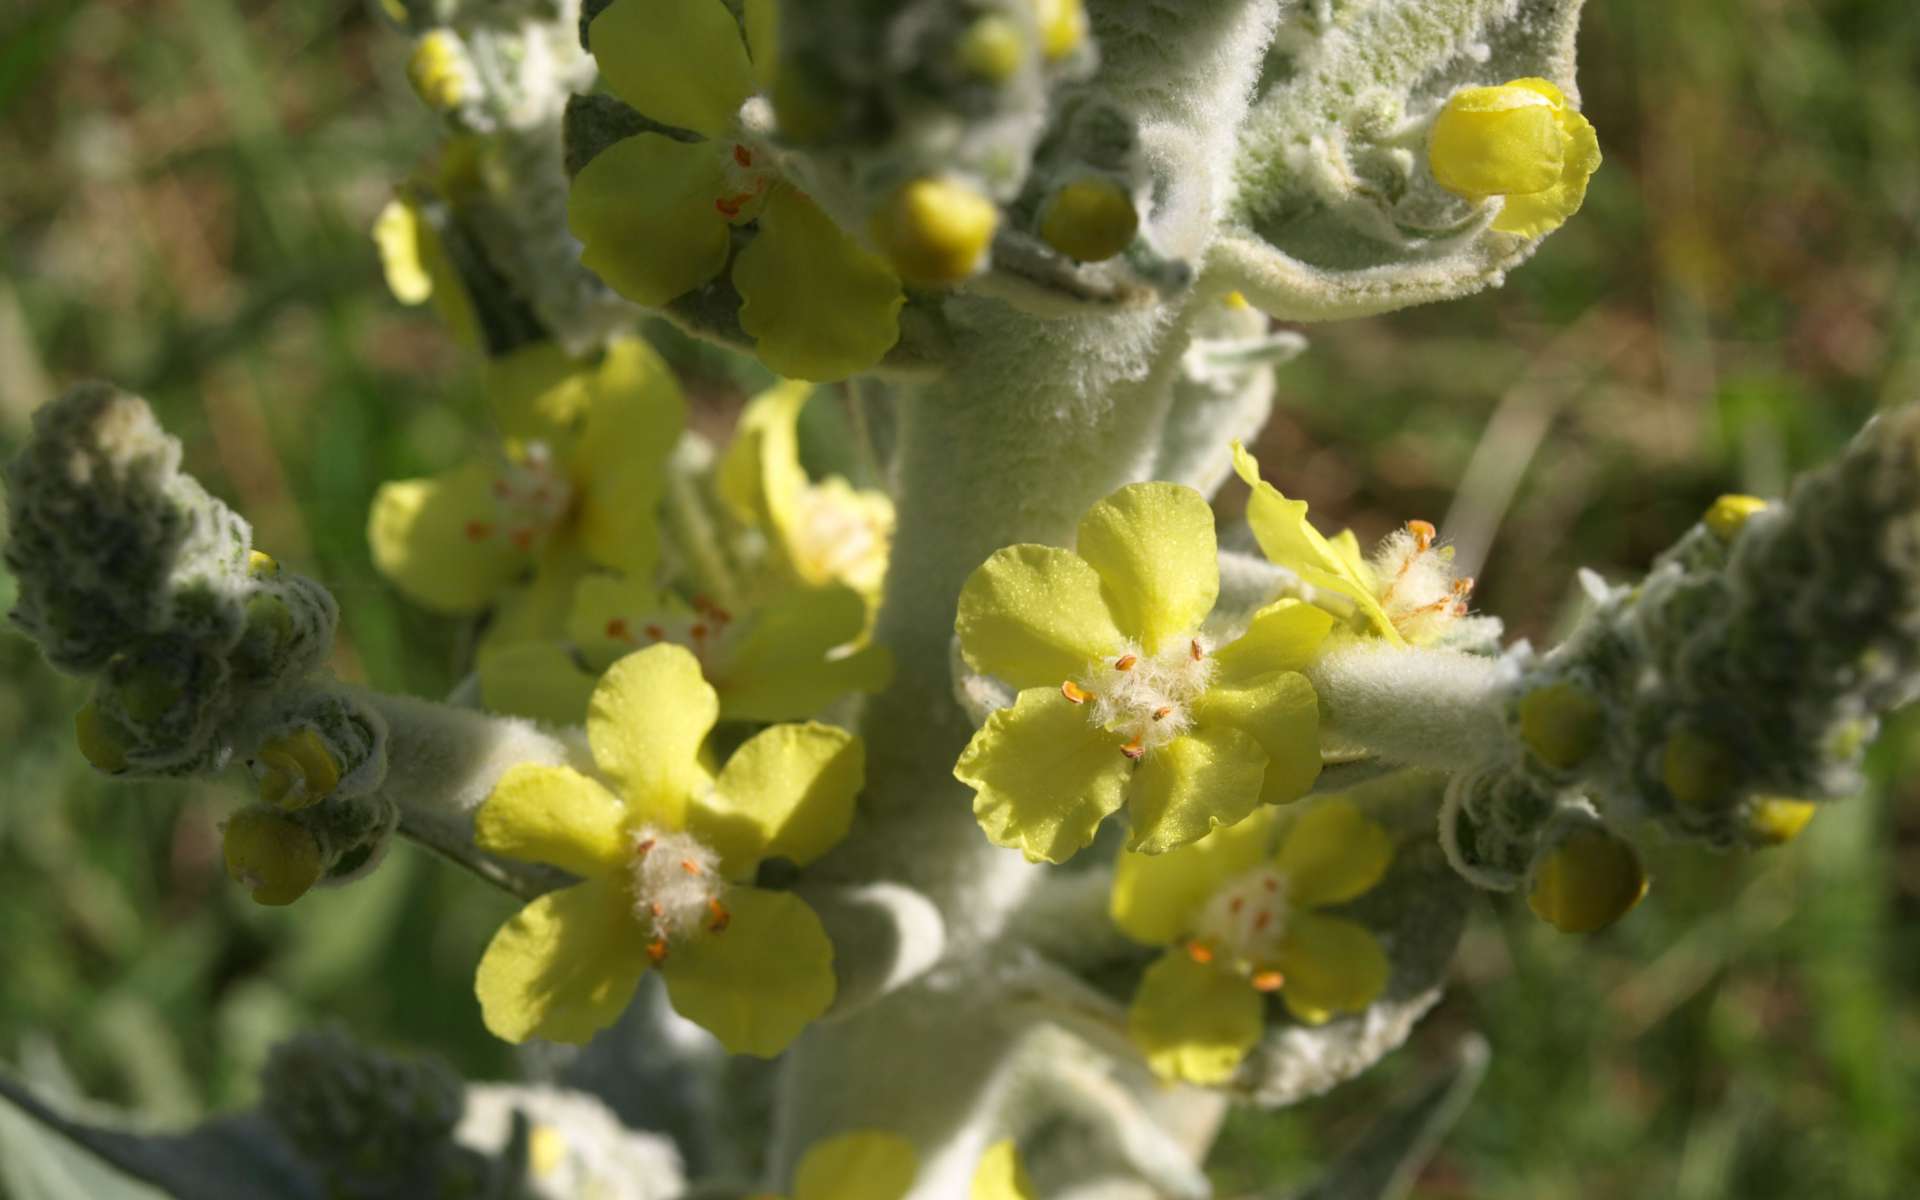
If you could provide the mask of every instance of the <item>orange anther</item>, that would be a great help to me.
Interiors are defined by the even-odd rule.
[[[1263,881],[1264,890],[1271,894],[1277,892],[1279,888],[1279,884],[1276,879],[1269,877]]]
[[[726,609],[715,606],[708,611],[709,618],[717,625],[725,625],[733,619],[731,613]]]
[[[666,636],[663,628],[656,624],[648,624],[644,630],[645,634],[652,640],[657,642],[663,640]]]
[[[1265,993],[1270,993],[1280,990],[1284,983],[1284,977],[1280,971],[1268,969],[1256,972],[1250,978],[1251,985],[1255,990]]]
[[[683,859],[680,864],[684,872],[690,875],[698,876],[703,873],[700,865],[692,859]]]
[[[690,601],[692,607],[696,612],[704,614],[709,613],[713,607],[713,601],[704,594],[696,594]]]
[[[646,952],[652,964],[658,966],[665,961],[668,955],[668,946],[665,939],[657,938],[647,944]]]
[[[1417,552],[1424,552],[1429,549],[1437,538],[1437,528],[1429,522],[1417,519],[1408,521],[1406,527],[1409,533],[1413,534]]]
[[[720,197],[714,201],[715,209],[730,220],[738,216],[746,197]]]
[[[1237,915],[1244,909],[1245,901],[1244,897],[1235,897],[1230,903],[1229,907],[1230,913]]]
[[[709,634],[709,629],[707,625],[703,623],[696,623],[690,627],[689,632],[690,636],[696,640],[704,639]]]
[[[717,898],[708,900],[708,908],[713,920],[709,926],[710,931],[716,933],[724,931],[729,925],[731,920],[730,912],[723,906]]]
[[[507,481],[500,479],[493,482],[490,489],[493,496],[503,500],[508,499],[511,494],[511,489]]]
[[[631,633],[624,618],[614,618],[607,623],[605,630],[606,636],[612,639],[622,641],[632,641]]]
[[[1271,924],[1273,915],[1270,910],[1262,910],[1254,919],[1253,926],[1256,931],[1263,931]]]
[[[1126,654],[1117,659],[1114,664],[1115,669],[1121,671],[1126,671],[1131,670],[1137,661],[1137,656],[1130,654]]]
[[[659,902],[656,901],[649,904],[649,910],[652,916],[657,919],[664,916],[664,906]]]
[[[1085,703],[1092,695],[1072,680],[1067,680],[1062,683],[1060,690],[1065,698],[1076,705]]]
[[[1204,657],[1204,651],[1199,639],[1190,639],[1190,651],[1193,661],[1201,661]]]
[[[1137,737],[1120,746],[1121,753],[1130,760],[1138,760],[1143,757],[1145,750],[1142,740]]]
[[[1210,947],[1198,941],[1190,941],[1185,947],[1189,958],[1196,963],[1203,965],[1210,964],[1214,959],[1214,952]]]
[[[649,852],[657,842],[653,838],[649,838],[636,844],[634,851],[636,855],[643,856]]]
[[[492,527],[487,523],[475,520],[467,523],[464,530],[466,537],[471,540],[476,541],[484,540],[491,535]]]
[[[750,150],[744,146],[736,143],[732,150],[732,155],[737,164],[743,168],[752,167],[752,155]]]
[[[1151,716],[1155,722],[1162,720],[1168,716],[1173,712],[1173,706],[1167,705],[1159,708],[1154,711]]]
[[[531,549],[534,538],[534,531],[529,528],[520,528],[510,532],[509,537],[513,544],[522,551],[527,551]]]

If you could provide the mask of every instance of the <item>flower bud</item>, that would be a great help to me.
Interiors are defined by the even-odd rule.
[[[298,810],[326,798],[339,784],[341,771],[327,744],[314,729],[306,728],[269,740],[253,756],[250,765],[258,780],[261,801],[288,811]]]
[[[1597,826],[1576,827],[1536,861],[1527,903],[1535,914],[1564,933],[1591,933],[1611,925],[1638,904],[1648,890],[1648,880],[1637,853],[1630,844]]]
[[[1061,254],[1082,262],[1101,262],[1118,254],[1134,240],[1140,219],[1130,196],[1117,184],[1105,178],[1093,177],[1072,181],[1049,196],[1040,215],[1040,236]]]
[[[1740,766],[1732,752],[1718,741],[1684,728],[1671,736],[1661,756],[1662,781],[1682,809],[1704,812],[1726,807],[1741,779]]]
[[[101,714],[96,703],[90,700],[75,716],[76,741],[82,754],[96,769],[108,774],[117,774],[127,770],[129,763],[127,755],[128,743],[121,731]]]
[[[312,833],[283,814],[263,808],[246,808],[228,820],[223,833],[223,849],[229,877],[247,887],[256,903],[271,906],[288,905],[307,892],[319,879],[324,869],[321,847]]]
[[[969,74],[994,83],[1004,83],[1018,72],[1027,55],[1027,39],[1016,22],[1003,14],[987,14],[974,21],[962,35],[958,48],[959,63]]]
[[[984,260],[1000,217],[996,205],[968,185],[949,180],[923,177],[900,186],[875,212],[869,225],[872,238],[903,279],[912,283],[936,285],[954,283],[974,273]]]
[[[1703,522],[1714,535],[1724,541],[1730,541],[1752,516],[1768,507],[1765,500],[1750,495],[1728,494],[1718,498],[1702,518]]]
[[[470,90],[470,71],[465,52],[455,35],[445,30],[434,30],[418,38],[407,66],[407,76],[419,98],[431,109],[444,113],[458,108]]]
[[[1535,238],[1555,228],[1580,208],[1589,178],[1601,160],[1593,127],[1571,106],[1557,87],[1544,79],[1525,78],[1495,87],[1466,88],[1453,94],[1434,121],[1429,140],[1429,164],[1436,182],[1451,192],[1475,201],[1498,195],[1506,198],[1491,227],[1497,231]]]
[[[1073,53],[1085,41],[1087,34],[1087,21],[1083,0],[1036,0],[1036,18],[1041,37],[1043,50],[1048,60],[1059,60]]]
[[[1528,691],[1519,701],[1518,712],[1521,739],[1540,761],[1557,770],[1571,770],[1585,761],[1599,748],[1604,735],[1605,713],[1599,701],[1583,688],[1565,681]]]
[[[1781,845],[1793,840],[1801,833],[1814,816],[1818,806],[1811,802],[1786,797],[1769,796],[1758,798],[1749,820],[1749,834],[1753,841],[1765,845]]]

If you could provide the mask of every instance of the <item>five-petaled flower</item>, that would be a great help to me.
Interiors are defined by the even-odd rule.
[[[729,1051],[772,1057],[828,1008],[835,993],[832,946],[816,915],[798,896],[751,886],[760,861],[777,856],[805,866],[845,836],[864,774],[863,747],[851,733],[820,724],[773,726],[743,743],[714,777],[703,763],[702,746],[718,715],[718,701],[688,650],[662,644],[614,663],[594,691],[586,727],[595,765],[615,790],[572,768],[528,765],[510,768],[475,816],[476,841],[489,852],[558,866],[583,880],[530,903],[495,934],[478,968],[476,990],[488,1029],[506,1040],[584,1041],[619,1017],[647,968],[660,970],[674,1009],[712,1032]]]
[[[1094,506],[1078,525],[1077,552],[1030,543],[1001,549],[975,570],[961,591],[956,626],[962,653],[970,666],[1022,689],[1013,705],[992,714],[964,751],[954,775],[976,790],[975,815],[991,839],[1037,860],[1062,862],[1090,842],[1103,818],[1126,805],[1133,849],[1155,854],[1195,841],[1217,826],[1240,822],[1262,802],[1283,803],[1305,794],[1320,770],[1317,699],[1301,673],[1332,625],[1331,616],[1307,604],[1284,599],[1257,612],[1241,637],[1217,647],[1201,627],[1218,597],[1218,562],[1212,512],[1197,491],[1167,482],[1126,485]]]
[[[498,601],[499,609],[488,631],[486,649],[557,633],[565,621],[575,584],[595,564],[647,577],[661,554],[656,510],[665,482],[665,464],[684,426],[685,402],[670,369],[644,341],[626,338],[614,344],[598,364],[577,362],[546,343],[497,360],[489,365],[488,392],[493,415],[505,439],[503,453],[478,459],[431,477],[383,484],[370,511],[368,537],[376,565],[402,592],[423,605],[446,613],[474,613]]]
[[[1111,915],[1124,933],[1142,943],[1170,947],[1145,973],[1128,1014],[1131,1037],[1160,1076],[1203,1085],[1228,1080],[1262,1033],[1269,994],[1276,992],[1297,1020],[1321,1024],[1338,1014],[1360,1012],[1381,995],[1389,974],[1388,958],[1376,937],[1358,922],[1312,911],[1349,902],[1374,888],[1389,867],[1394,849],[1387,831],[1347,800],[1329,800],[1306,809],[1284,830],[1277,853],[1271,849],[1279,811],[1266,811],[1182,849],[1156,856],[1121,852],[1111,894]]]
[[[690,141],[652,131],[631,135],[600,152],[575,177],[569,201],[568,225],[584,246],[582,261],[610,285],[637,303],[657,308],[715,279],[731,264],[730,281],[742,299],[737,319],[766,365],[785,377],[818,380],[845,378],[876,363],[898,340],[903,291],[895,270],[848,235],[782,172],[771,141],[771,109],[758,94],[768,88],[775,59],[773,0],[747,0],[744,31],[722,0],[613,0],[588,26],[588,42],[610,90],[652,120],[699,135]],[[734,252],[735,228],[753,226],[752,240]]]

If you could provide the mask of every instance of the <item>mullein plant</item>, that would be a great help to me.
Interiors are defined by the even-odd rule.
[[[1781,843],[1851,790],[1879,716],[1920,691],[1920,409],[1887,412],[1782,500],[1726,497],[1632,586],[1587,581],[1591,605],[1559,646],[1506,645],[1434,526],[1414,517],[1370,551],[1284,495],[1289,465],[1251,456],[1298,323],[1361,317],[1494,287],[1578,208],[1601,153],[1573,82],[1578,0],[1149,3],[1142,0],[382,0],[411,43],[408,78],[448,131],[434,165],[401,185],[374,232],[396,298],[435,305],[483,361],[490,425],[464,466],[381,488],[367,526],[375,561],[403,595],[477,628],[471,678],[448,704],[341,685],[328,670],[336,600],[253,545],[248,524],[179,469],[180,450],[139,399],[94,383],[49,405],[8,475],[16,626],[96,690],[75,721],[79,753],[112,775],[208,776],[246,765],[258,796],[224,824],[228,869],[263,904],[360,876],[397,834],[437,849],[522,901],[477,963],[474,995],[446,997],[507,1041],[582,1044],[575,1062],[664,1063],[644,1089],[679,1142],[610,1194],[920,1199],[1211,1196],[1203,1160],[1228,1103],[1291,1104],[1365,1070],[1400,1044],[1436,997],[1474,889],[1515,892],[1559,930],[1604,929],[1649,891],[1637,841],[1660,834],[1732,849]],[[779,375],[719,443],[690,430],[679,381],[644,333],[662,317]],[[502,1153],[536,1184],[605,1112],[527,1102]],[[840,406],[848,460],[879,465],[864,488],[809,461],[800,430],[807,405]],[[486,1175],[445,1140],[459,1106],[442,1097],[418,1140],[437,1171]],[[337,1067],[270,1074],[269,1105],[295,1114]],[[1248,490],[1245,530],[1218,532],[1212,497],[1234,475]],[[380,1159],[320,1165],[415,1180],[425,1168]]]

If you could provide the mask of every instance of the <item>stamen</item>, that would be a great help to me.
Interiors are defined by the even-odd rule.
[[[656,967],[663,963],[668,957],[668,946],[666,940],[662,938],[656,938],[647,944],[646,951],[651,963]]]
[[[1119,671],[1129,671],[1134,667],[1137,661],[1137,656],[1133,654],[1126,654],[1117,659],[1114,664],[1114,668]]]
[[[1416,552],[1423,553],[1430,549],[1437,537],[1437,528],[1428,521],[1415,519],[1407,522],[1406,528],[1413,536],[1415,540]]]
[[[1137,736],[1120,747],[1121,753],[1130,760],[1138,761],[1145,753],[1145,748],[1141,738]]]
[[[1198,638],[1190,640],[1190,651],[1193,661],[1198,662],[1203,660],[1204,656],[1204,651]]]
[[[531,549],[534,538],[534,530],[527,528],[520,528],[510,532],[509,537],[514,546],[523,552]]]
[[[1254,989],[1263,993],[1271,993],[1280,990],[1284,984],[1284,976],[1279,970],[1268,969],[1255,972],[1250,978],[1250,982]]]
[[[709,931],[716,933],[725,931],[730,924],[731,914],[720,902],[717,897],[708,901],[708,909],[713,921],[709,925]]]
[[[1174,711],[1172,705],[1167,705],[1156,709],[1152,714],[1152,720],[1157,721],[1163,720]]]
[[[689,875],[697,876],[702,873],[700,865],[692,859],[683,859],[680,864],[683,871]]]
[[[491,535],[492,526],[485,522],[474,520],[467,523],[464,531],[467,538],[473,541],[483,541]]]
[[[645,634],[653,641],[663,641],[666,635],[663,628],[656,624],[648,624],[644,630]]]
[[[652,850],[656,843],[656,839],[648,838],[635,845],[634,850],[636,857],[644,857],[648,852]]]
[[[1185,949],[1190,959],[1197,964],[1206,965],[1211,963],[1214,959],[1214,952],[1210,947],[1198,940],[1187,942]]]
[[[607,637],[614,640],[629,642],[633,640],[625,618],[614,618],[607,623],[605,630]]]
[[[1253,926],[1256,932],[1263,931],[1271,924],[1273,917],[1271,910],[1262,910],[1254,919]]]
[[[752,152],[746,147],[737,143],[732,148],[732,155],[736,163],[743,168],[752,167]]]
[[[1091,698],[1091,694],[1072,680],[1065,680],[1061,686],[1061,692],[1065,698],[1076,705],[1083,704]]]

